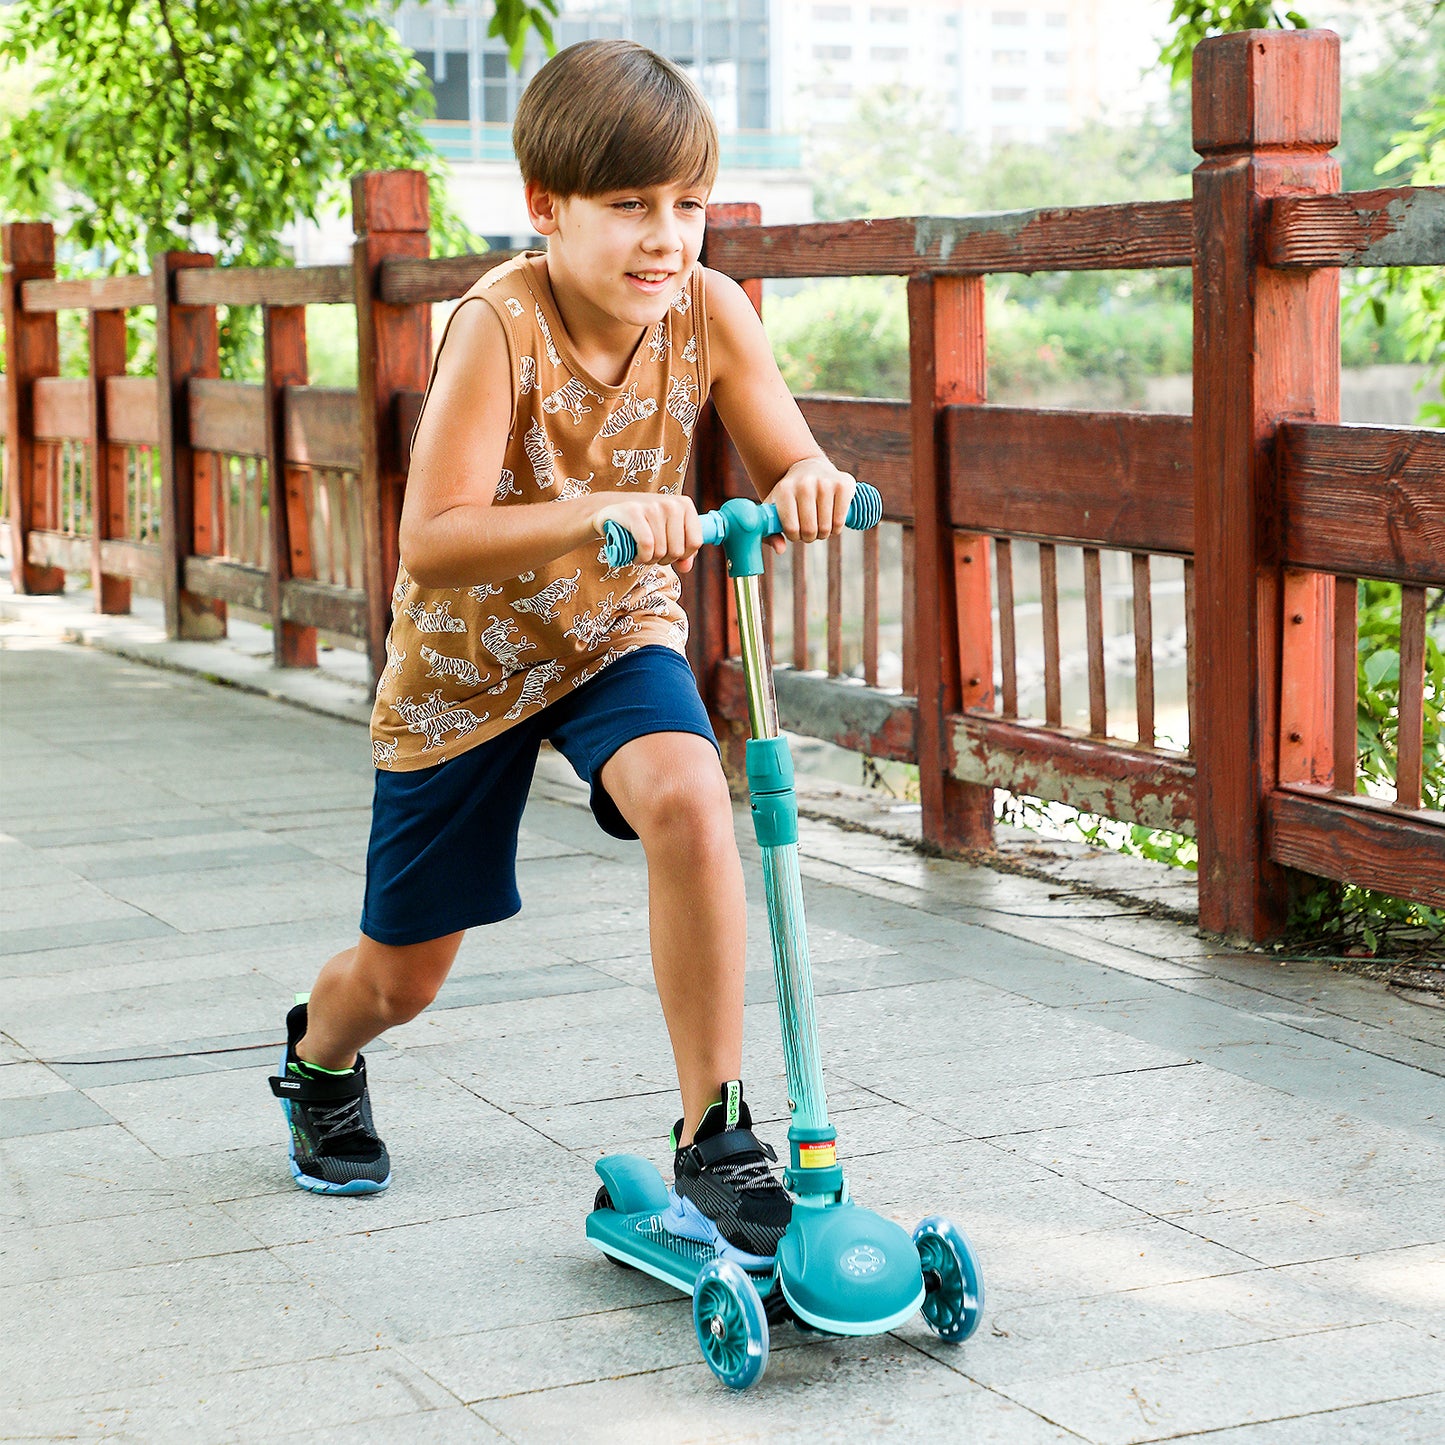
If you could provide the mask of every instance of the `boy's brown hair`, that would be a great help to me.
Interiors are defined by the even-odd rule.
[[[640,45],[626,40],[584,41],[561,50],[531,79],[521,99],[513,127],[513,146],[525,181],[535,181],[558,197],[587,197],[660,185],[693,184],[710,191],[718,169],[719,143],[714,119],[694,85],[675,64]]]

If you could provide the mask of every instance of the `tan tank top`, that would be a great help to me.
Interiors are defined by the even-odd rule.
[[[462,588],[422,588],[400,567],[393,594],[393,617],[372,717],[373,760],[379,768],[410,771],[435,765],[495,736],[585,682],[612,661],[644,645],[661,644],[682,652],[688,635],[677,576],[669,566],[608,567],[600,539],[532,572],[505,581]],[[681,491],[695,420],[710,387],[702,268],[696,265],[662,321],[643,337],[620,385],[605,385],[580,366],[556,307],[540,252],[523,254],[487,273],[458,303],[482,302],[498,313],[507,337],[514,392],[513,416],[494,506],[542,505],[599,490]]]

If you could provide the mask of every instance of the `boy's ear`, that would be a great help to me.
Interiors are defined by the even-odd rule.
[[[543,236],[551,235],[558,229],[557,208],[558,198],[535,180],[525,182],[524,195],[531,223],[535,232]]]

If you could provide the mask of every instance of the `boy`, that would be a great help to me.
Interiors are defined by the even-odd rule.
[[[778,506],[786,538],[807,543],[842,528],[854,483],[821,455],[778,372],[756,313],[736,283],[697,264],[719,148],[714,123],[690,81],[668,61],[628,41],[591,41],[562,50],[528,85],[513,131],[533,227],[549,244],[490,271],[457,305],[439,346],[411,454],[388,655],[372,718],[376,786],[360,939],[324,966],[306,1005],[291,1010],[283,1069],[270,1081],[290,1120],[292,1171],[299,1186],[324,1193],[373,1193],[390,1183],[389,1158],[373,1126],[360,1048],[429,1005],[452,965],[465,929],[514,915],[517,829],[541,738],[549,739],[590,783],[593,814],[611,835],[642,840],[647,862],[652,963],[680,1080],[683,1114],[674,1131],[675,1188],[667,1225],[746,1264],[766,1265],[790,1219],[791,1201],[768,1166],[775,1153],[755,1137],[740,1084],[746,910],[729,793],[710,726],[682,652],[687,632],[677,582],[701,543],[696,509],[681,491],[697,411],[710,394],[754,481]],[[637,539],[636,565],[609,570],[599,541],[606,520],[618,521]]]

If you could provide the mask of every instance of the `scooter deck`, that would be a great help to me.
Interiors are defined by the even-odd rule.
[[[660,1211],[650,1209],[628,1213],[605,1207],[593,1211],[587,1218],[586,1233],[590,1241],[609,1257],[638,1269],[692,1296],[698,1275],[704,1266],[719,1256],[712,1246],[672,1234],[663,1228]],[[762,1297],[766,1298],[774,1286],[776,1267],[763,1271],[747,1271]]]

